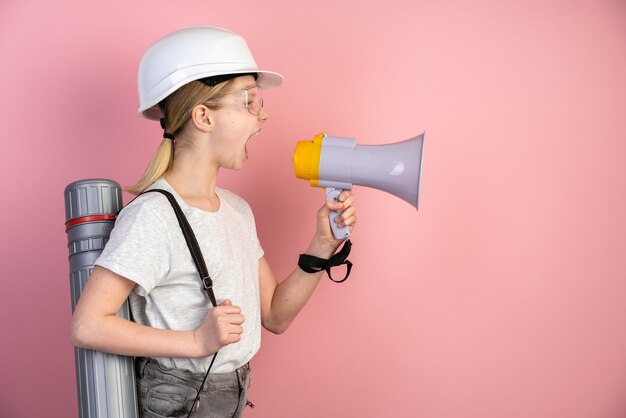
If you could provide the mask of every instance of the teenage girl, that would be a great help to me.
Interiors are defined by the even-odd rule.
[[[217,306],[213,306],[207,295],[171,205],[161,193],[146,193],[136,198],[120,212],[108,243],[98,260],[74,311],[72,326],[72,341],[75,346],[139,358],[137,380],[140,416],[155,417],[201,416],[220,417],[241,416],[247,402],[246,391],[249,385],[249,362],[260,347],[261,326],[274,333],[283,333],[312,295],[324,272],[308,273],[297,267],[281,283],[275,278],[257,237],[253,215],[248,204],[240,197],[215,185],[221,168],[240,170],[248,159],[247,142],[258,136],[269,115],[263,107],[263,89],[281,84],[283,76],[269,71],[259,70],[243,38],[221,28],[201,27],[181,30],[159,39],[144,53],[139,70],[140,113],[147,118],[160,120],[164,131],[163,140],[143,176],[129,191],[136,194],[152,189],[166,190],[174,196],[192,228],[212,279]],[[354,227],[356,220],[353,195],[345,190],[337,202],[328,203],[318,210],[316,231],[305,254],[327,260],[336,252],[342,241],[334,240],[328,220],[330,210],[339,211],[337,220],[340,226]],[[128,298],[133,322],[115,315]]]

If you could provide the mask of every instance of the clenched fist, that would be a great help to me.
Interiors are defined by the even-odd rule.
[[[243,330],[242,325],[246,319],[241,313],[240,307],[232,305],[231,300],[225,300],[208,312],[203,322],[193,333],[196,346],[199,357],[205,357],[213,354],[223,347],[230,344],[240,341]]]

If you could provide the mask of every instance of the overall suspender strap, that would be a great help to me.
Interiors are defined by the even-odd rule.
[[[213,283],[208,271],[197,240],[193,231],[180,206],[173,195],[168,191],[160,189],[152,189],[143,192],[139,195],[151,192],[157,192],[163,194],[169,201],[175,213],[182,232],[200,276],[203,287],[214,307],[218,306],[216,300],[213,290]],[[187,418],[191,417],[199,400],[201,392],[204,386],[217,355],[217,351],[212,357],[211,361],[200,386],[197,390],[197,394],[191,407],[188,413]]]
[[[203,287],[214,307],[218,305],[213,291],[213,283],[208,271],[197,240],[190,225],[183,212],[180,206],[173,195],[168,191],[160,189],[152,189],[143,192],[142,194],[153,192],[157,192],[163,194],[169,201],[174,211],[188,247],[198,271],[199,272]]]

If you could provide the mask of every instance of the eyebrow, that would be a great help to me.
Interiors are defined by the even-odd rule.
[[[260,87],[256,82],[252,84],[247,86],[239,87],[235,87],[235,90],[224,93],[221,93],[217,95],[219,96],[223,96],[241,91],[242,90],[250,89],[255,87],[259,87],[260,89]]]

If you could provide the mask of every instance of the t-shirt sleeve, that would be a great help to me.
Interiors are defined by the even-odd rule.
[[[264,251],[260,243],[260,240],[255,235],[255,249],[257,256],[259,259],[264,256]]]
[[[123,209],[117,218],[109,239],[102,253],[93,264],[101,266],[136,283],[139,287],[134,290],[139,294],[145,296],[166,276],[170,268],[170,243],[166,228],[155,210],[148,205],[139,203]]]
[[[254,216],[250,207],[248,205],[249,212],[249,216],[248,218],[250,231],[250,235],[253,240],[253,247],[257,257],[259,259],[264,256],[264,252],[257,234],[256,225]]]

